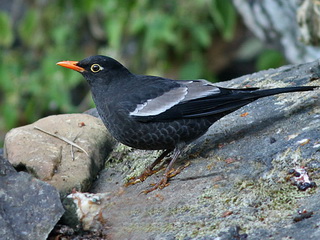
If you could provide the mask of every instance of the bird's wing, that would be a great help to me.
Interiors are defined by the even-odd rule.
[[[209,116],[218,113],[226,112],[240,107],[254,100],[245,99],[243,92],[253,91],[257,89],[245,89],[241,91],[232,89],[227,89],[214,86],[210,82],[203,80],[195,80],[193,81],[176,81],[180,85],[165,92],[159,96],[148,100],[140,104],[138,104],[134,110],[130,112],[130,116],[136,120],[144,122],[153,121],[162,121],[179,119],[184,118],[191,118]],[[240,91],[243,94],[239,94]]]

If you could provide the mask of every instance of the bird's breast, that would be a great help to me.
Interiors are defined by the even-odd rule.
[[[187,143],[192,141],[205,133],[212,123],[207,119],[203,118],[199,119],[183,119],[171,121],[153,122],[140,122],[133,119],[130,116],[117,113],[111,113],[109,110],[109,115],[102,116],[102,119],[105,125],[113,137],[123,144],[140,149],[152,150],[169,149],[174,149],[176,145],[182,142]]]

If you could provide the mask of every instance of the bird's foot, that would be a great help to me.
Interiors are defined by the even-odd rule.
[[[127,183],[124,184],[125,187],[136,184],[137,183],[143,182],[144,181],[150,176],[154,174],[163,169],[163,166],[160,167],[156,169],[153,169],[147,168],[141,175],[137,177],[133,177],[129,179]]]
[[[152,184],[153,186],[149,189],[142,191],[141,193],[147,194],[157,189],[162,189],[168,186],[170,183],[168,182],[170,178],[171,178],[179,174],[182,170],[190,165],[190,162],[188,162],[184,165],[179,167],[180,168],[174,169],[169,170],[171,171],[166,172],[162,179],[157,183],[156,184]]]
[[[171,178],[177,175],[184,169],[190,165],[190,162],[187,162],[187,163],[182,166],[181,166],[176,169],[171,169],[168,173],[168,178]]]
[[[126,184],[123,185],[126,187],[130,185],[133,185],[137,183],[142,182],[148,177],[161,170],[164,169],[165,160],[159,167],[155,169],[155,168],[172,150],[168,149],[163,152],[161,154],[149,167],[147,167],[145,171],[139,176],[130,178]]]
[[[168,180],[168,176],[166,175],[162,176],[164,177],[157,183],[152,185],[154,186],[141,192],[142,193],[147,194],[157,189],[163,189],[163,188],[168,186],[169,185]]]

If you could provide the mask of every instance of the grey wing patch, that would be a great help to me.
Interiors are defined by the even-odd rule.
[[[164,93],[164,94],[153,99],[150,99],[145,102],[141,104],[138,104],[135,110],[131,112],[130,113],[131,116],[154,116],[162,113],[184,100],[188,92],[188,90],[186,86],[180,86],[182,87],[175,88],[169,91]]]
[[[185,102],[205,97],[212,95],[218,94],[221,92],[219,88],[213,85],[209,82],[205,80],[201,80],[189,81],[180,80],[176,82],[180,82],[181,86],[164,93],[164,94],[153,99],[150,99],[143,103],[137,105],[134,111],[130,112],[131,116],[145,117],[150,116],[155,116],[160,114],[166,111],[176,105]]]
[[[199,79],[201,80],[189,81],[179,81],[179,83],[181,83],[185,85],[188,89],[188,92],[186,96],[183,100],[185,103],[185,101],[189,101],[195,99],[202,98],[211,95],[218,94],[221,92],[219,88],[213,85],[209,82],[205,80]]]

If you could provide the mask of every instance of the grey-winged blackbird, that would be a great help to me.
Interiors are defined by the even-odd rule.
[[[213,123],[228,114],[260,98],[281,93],[313,90],[317,86],[306,86],[279,88],[262,90],[255,88],[233,89],[218,87],[205,80],[175,80],[154,76],[137,75],[132,73],[120,63],[110,57],[97,55],[89,57],[81,61],[63,61],[56,64],[75,70],[81,73],[89,83],[95,104],[102,121],[115,139],[126,145],[139,149],[160,150],[165,150],[146,170],[140,177],[142,181],[149,175],[157,164],[172,151],[172,158],[161,181],[152,188],[146,192],[167,186],[168,178],[173,175],[172,166],[183,148],[187,144],[202,136]]]

